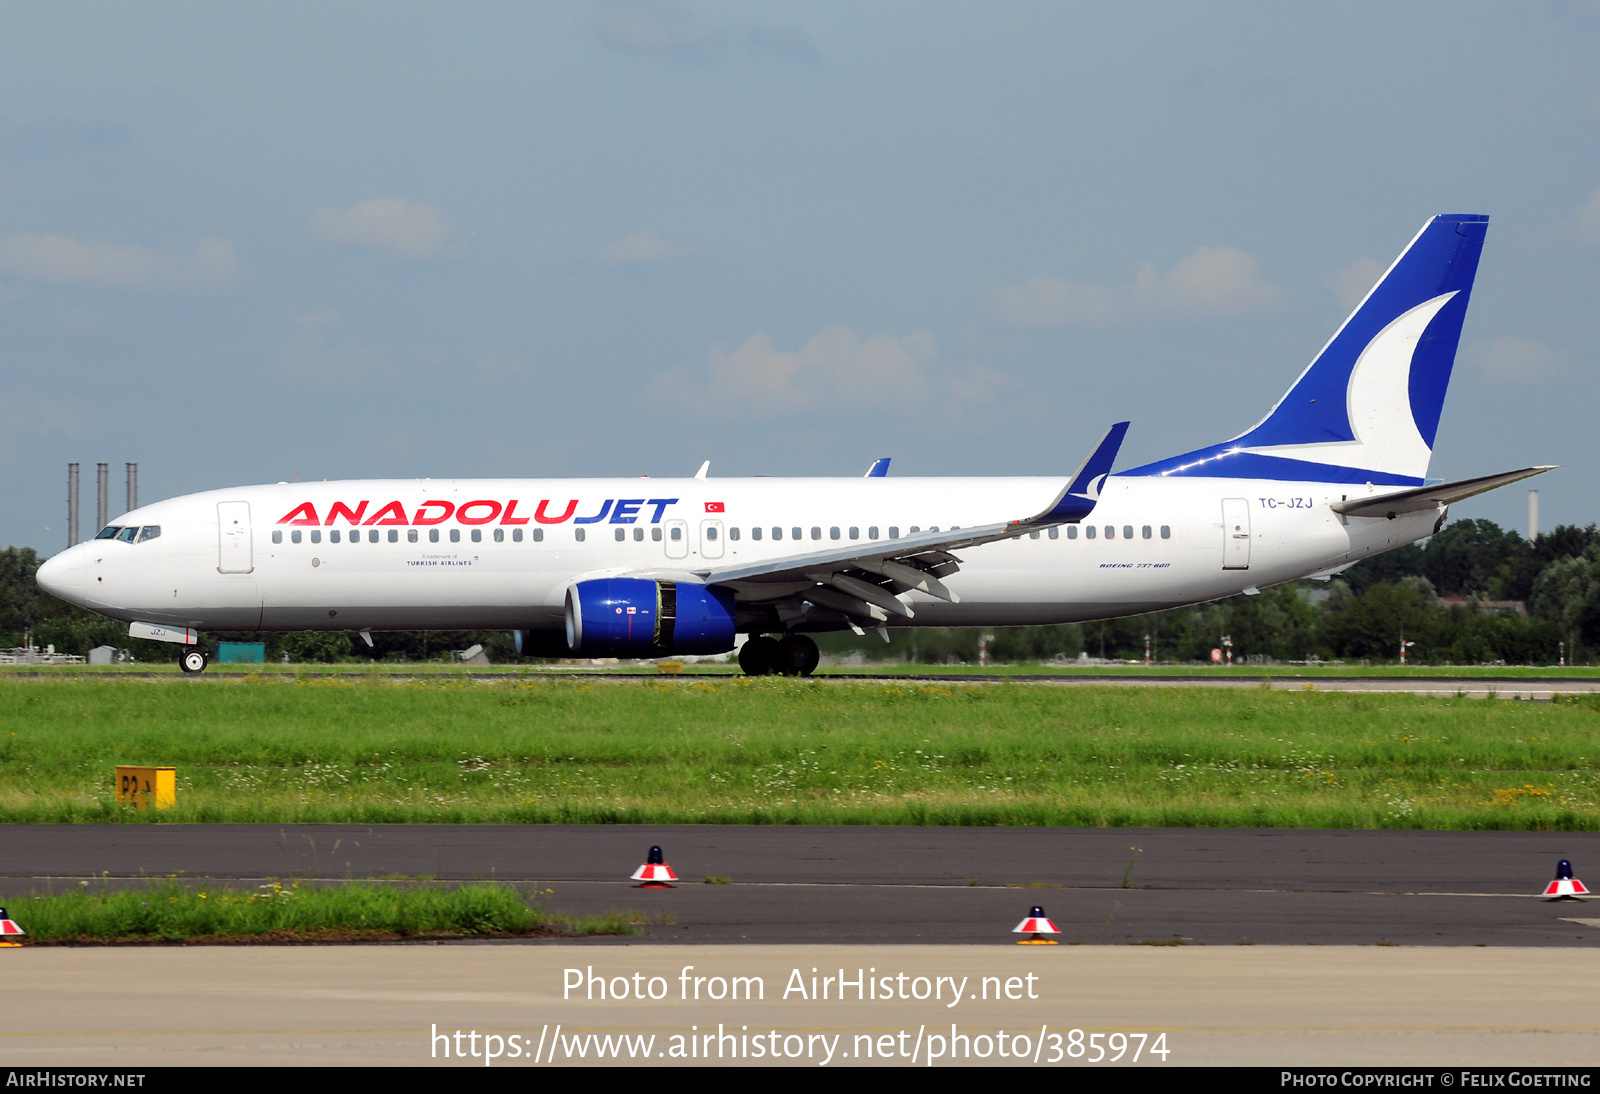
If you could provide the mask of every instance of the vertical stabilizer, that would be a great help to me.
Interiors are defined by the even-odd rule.
[[[1489,218],[1481,215],[1441,215],[1428,222],[1262,422],[1232,440],[1122,473],[1132,475],[1177,475],[1410,485],[1424,482]]]

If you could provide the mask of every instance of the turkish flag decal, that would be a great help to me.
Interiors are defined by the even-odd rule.
[[[705,502],[705,512],[710,513],[725,513],[725,507],[723,502]]]

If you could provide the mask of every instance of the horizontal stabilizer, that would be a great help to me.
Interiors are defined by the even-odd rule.
[[[1392,518],[1402,514],[1432,509],[1481,494],[1553,469],[1555,465],[1540,465],[1509,472],[1406,490],[1374,497],[1350,499],[1334,503],[1331,507],[1334,511],[1349,516]]]

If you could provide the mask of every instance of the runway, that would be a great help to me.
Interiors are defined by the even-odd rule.
[[[1256,944],[1600,947],[1600,905],[1545,901],[1538,896],[1560,858],[1571,859],[1580,877],[1600,875],[1600,833],[1244,830],[1226,829],[1082,829],[721,826],[528,826],[154,825],[9,825],[0,859],[0,893],[8,897],[93,884],[135,885],[176,875],[193,883],[250,885],[274,878],[379,879],[386,884],[424,884],[479,879],[517,884],[555,914],[637,909],[651,920],[639,942],[659,944],[857,943],[1002,944],[1030,905],[1042,905],[1071,942],[1090,944]],[[657,843],[683,882],[671,890],[638,890],[627,877]]]
[[[1600,694],[1600,678],[1568,676],[1327,676],[1275,675],[1230,668],[1198,673],[1024,673],[987,675],[964,673],[850,673],[821,670],[808,679],[825,684],[867,683],[1055,686],[1060,687],[1151,687],[1249,689],[1391,694],[1548,702],[1558,696]],[[665,674],[654,671],[606,672],[575,670],[447,673],[309,671],[258,673],[211,670],[197,678],[178,677],[170,673],[124,672],[7,672],[0,678],[161,682],[185,682],[195,685],[230,681],[283,682],[330,680],[363,681],[378,679],[394,683],[455,682],[495,683],[581,679],[586,682],[696,681],[738,677],[739,673]]]

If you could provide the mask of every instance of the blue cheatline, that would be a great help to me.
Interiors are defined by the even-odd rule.
[[[1234,439],[1120,473],[1124,475],[1244,478],[1394,485],[1423,485],[1486,232],[1487,215],[1441,215],[1428,222],[1262,422]]]

